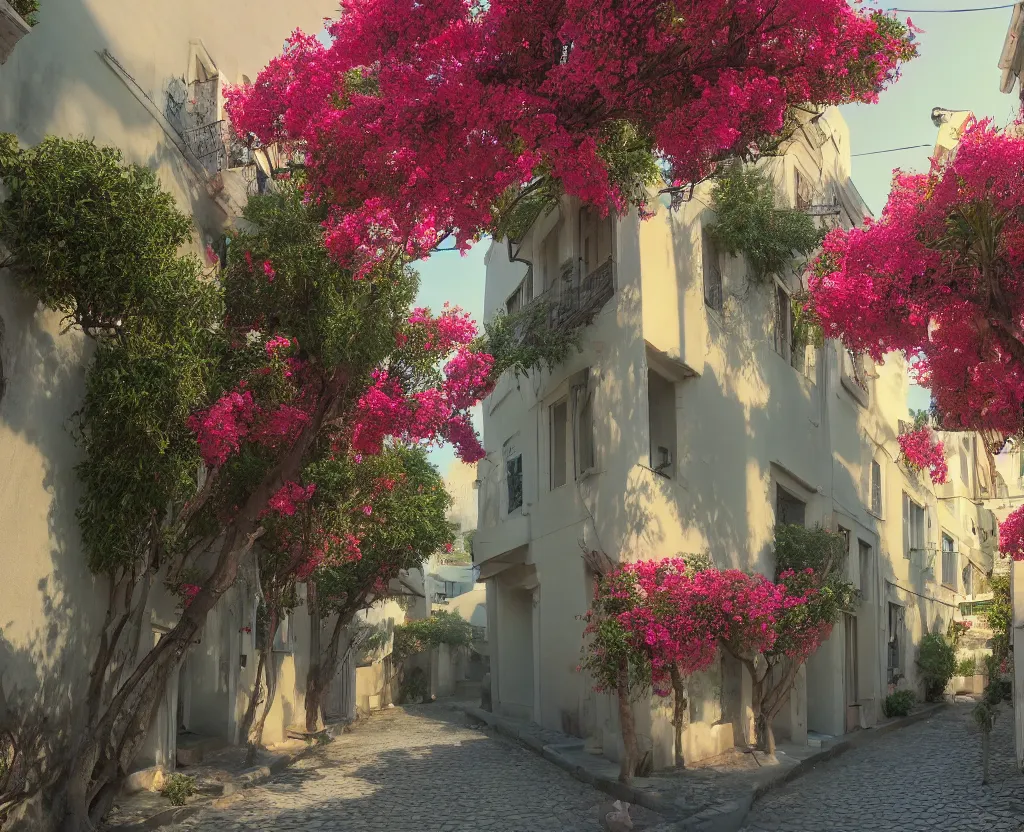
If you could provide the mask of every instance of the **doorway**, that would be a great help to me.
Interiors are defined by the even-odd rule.
[[[849,732],[860,726],[860,704],[858,698],[859,683],[858,672],[859,659],[858,654],[857,619],[855,615],[848,613],[844,613],[845,649],[844,678],[844,696],[846,716],[845,721],[845,731]]]

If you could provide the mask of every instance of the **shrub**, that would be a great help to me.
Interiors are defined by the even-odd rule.
[[[956,671],[955,675],[964,677],[973,676],[977,670],[977,663],[975,657],[968,657],[959,660],[956,665]]]
[[[168,780],[161,792],[164,796],[168,798],[173,805],[180,806],[185,804],[187,799],[195,794],[197,790],[197,786],[195,777],[186,775],[179,773],[174,773]]]
[[[913,691],[904,689],[897,691],[887,696],[883,704],[883,713],[888,718],[904,717],[908,715],[916,701],[916,697]]]
[[[926,634],[921,641],[917,663],[924,684],[926,701],[936,701],[941,697],[946,686],[956,672],[956,661],[953,648],[940,633]]]

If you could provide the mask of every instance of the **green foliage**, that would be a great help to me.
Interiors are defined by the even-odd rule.
[[[322,615],[345,614],[362,608],[378,581],[397,577],[400,570],[415,568],[452,540],[452,529],[446,518],[451,502],[440,474],[430,462],[423,448],[392,444],[379,455],[366,458],[358,465],[349,457],[325,458],[311,463],[304,475],[318,485],[312,503],[317,518],[324,527],[343,535],[356,508],[364,498],[361,487],[383,478],[394,479],[394,488],[374,501],[374,517],[380,519],[363,530],[359,560],[324,566],[315,572]]]
[[[136,165],[123,165],[121,152],[86,141],[48,137],[34,148],[18,150],[15,136],[0,134],[0,175],[10,194],[0,207],[0,236],[9,250],[21,284],[47,306],[64,314],[67,321],[91,332],[131,330],[136,319],[160,320],[178,306],[185,315],[194,308],[193,321],[206,321],[213,303],[212,291],[201,291],[194,286],[196,273],[184,267],[177,256],[179,248],[190,240],[192,227],[189,218],[176,209],[172,195],[162,190],[152,170]]]
[[[844,612],[853,608],[856,591],[852,583],[845,579],[846,542],[843,536],[819,527],[809,528],[795,524],[778,524],[775,529],[776,580],[785,584],[792,594],[808,593],[807,603],[794,606],[783,612],[779,622],[777,639],[772,651],[773,656],[788,655],[800,650],[805,634],[814,630],[833,626]]]
[[[40,6],[39,0],[9,0],[15,11],[31,26],[35,26],[38,22],[38,13]]]
[[[646,651],[637,649],[632,638],[619,619],[620,614],[637,608],[640,604],[636,573],[628,570],[617,570],[598,580],[597,591],[590,610],[582,617],[586,624],[584,631],[585,638],[580,667],[592,676],[595,691],[616,692],[622,670],[626,671],[626,684],[631,695],[637,695],[650,689],[652,684],[652,670],[649,655]]]
[[[990,582],[993,594],[992,605],[985,617],[989,627],[993,632],[992,645],[994,662],[997,668],[1010,653],[1010,630],[1013,619],[1013,613],[1010,592],[1010,579],[1008,575],[991,575]]]
[[[1013,694],[1012,681],[994,675],[985,689],[982,699],[971,712],[976,723],[983,732],[987,733],[991,731],[998,711],[999,705],[1005,702],[1011,702]]]
[[[426,674],[422,668],[415,666],[403,680],[399,692],[399,698],[401,702],[408,703],[422,702],[429,699],[429,684]]]
[[[810,528],[797,524],[780,524],[775,527],[774,538],[774,550],[776,565],[776,575],[788,570],[801,571],[810,567],[817,573],[830,573],[841,568],[845,562],[847,555],[845,538],[841,534],[827,530],[819,526]]]
[[[931,702],[939,699],[956,670],[956,661],[953,649],[944,636],[938,633],[931,633],[924,636],[921,641],[917,663],[925,689],[925,700]]]
[[[539,177],[528,185],[521,188],[510,188],[496,202],[492,207],[493,216],[492,233],[496,240],[506,239],[516,243],[520,242],[538,219],[557,207],[561,191],[555,180],[549,174],[541,173]]]
[[[193,256],[180,257],[177,250],[190,240],[191,225],[148,169],[122,163],[120,152],[85,141],[48,138],[35,148],[19,149],[13,135],[0,135],[0,175],[11,194],[0,207],[0,236],[10,252],[9,262],[22,286],[98,341],[87,375],[85,399],[74,420],[75,436],[85,455],[77,470],[84,489],[77,513],[90,567],[97,572],[112,572],[138,561],[158,539],[168,506],[183,503],[195,490],[199,459],[194,437],[186,425],[187,416],[206,401],[214,367],[215,325],[222,315],[218,286],[203,277],[201,263]]]
[[[194,796],[197,792],[197,785],[195,777],[186,775],[179,773],[174,773],[168,779],[161,792],[164,796],[168,798],[173,805],[180,806],[185,804],[188,798]]]
[[[610,181],[616,183],[625,198],[631,203],[646,201],[646,187],[659,181],[660,175],[651,137],[639,134],[636,125],[624,120],[605,122],[598,146],[598,154],[607,164]]]
[[[513,313],[500,312],[484,325],[484,333],[479,343],[494,357],[496,374],[511,369],[516,377],[526,375],[530,370],[541,367],[551,368],[563,362],[571,353],[573,349],[579,350],[581,332],[580,328],[570,329],[549,326],[549,308],[544,302],[534,302]]]
[[[780,275],[797,254],[808,256],[820,245],[822,235],[810,217],[801,211],[775,207],[775,187],[769,175],[763,169],[732,163],[717,177],[711,194],[717,222],[708,231],[724,252],[734,256],[744,256],[750,266],[754,280],[762,281],[773,275]]]
[[[883,713],[886,718],[906,717],[911,711],[916,701],[916,697],[913,691],[905,689],[899,690],[887,696],[883,704]]]
[[[391,272],[382,279],[355,280],[332,259],[323,244],[323,211],[314,205],[305,205],[300,188],[282,181],[272,193],[250,198],[243,213],[251,227],[234,235],[230,241],[228,263],[222,277],[228,316],[234,325],[250,325],[265,333],[280,331],[298,340],[304,355],[327,367],[339,365],[362,368],[367,374],[395,349],[394,333],[407,316],[417,290],[418,278],[411,270]],[[269,263],[275,274],[272,281],[265,272],[264,263]]]
[[[426,649],[442,645],[459,648],[469,646],[472,642],[472,626],[457,613],[437,609],[430,618],[410,621],[394,628],[393,652],[396,661],[401,661]]]
[[[966,657],[957,661],[955,675],[965,677],[973,676],[976,672],[977,668],[976,658],[972,657]]]

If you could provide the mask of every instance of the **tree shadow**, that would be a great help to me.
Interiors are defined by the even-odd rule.
[[[559,832],[597,828],[596,805],[608,799],[531,752],[478,732],[469,738],[461,716],[433,705],[409,709],[428,724],[425,733],[400,734],[390,741],[371,723],[362,737],[358,728],[350,748],[329,745],[316,760],[320,768],[312,772],[286,772],[266,786],[256,805],[232,812],[232,822],[244,830],[285,828],[292,824],[327,822],[340,829],[372,828],[373,824],[386,824],[388,829],[430,832],[469,832],[489,828],[510,832]],[[220,816],[216,814],[200,818],[197,829],[213,828]],[[472,794],[464,793],[465,783],[473,783]]]

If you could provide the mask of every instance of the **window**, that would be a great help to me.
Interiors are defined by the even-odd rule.
[[[721,315],[723,311],[724,302],[723,291],[723,281],[720,266],[720,255],[717,247],[706,230],[702,234],[702,248],[704,299],[706,306]]]
[[[801,211],[805,211],[810,208],[813,201],[812,187],[810,181],[801,175],[799,169],[795,169],[794,174],[794,182],[795,204],[796,210]]]
[[[868,602],[872,599],[873,552],[871,545],[862,540],[858,540],[859,556],[859,586],[862,600]]]
[[[793,321],[793,310],[789,295],[785,288],[779,284],[775,284],[775,294],[773,300],[773,323],[774,345],[776,352],[788,361],[792,356]]]
[[[776,524],[805,525],[806,503],[781,487],[777,487],[776,510]]]
[[[612,258],[612,242],[614,234],[614,216],[610,211],[607,217],[601,218],[593,207],[586,207],[580,211],[580,231],[582,270],[581,278],[584,278],[600,266]]]
[[[506,460],[506,472],[508,507],[509,513],[521,508],[523,501],[523,487],[522,456],[520,454]]]
[[[888,603],[888,642],[887,659],[888,681],[892,683],[902,676],[902,657],[904,610],[899,604]]]
[[[973,567],[969,561],[962,571],[963,594],[966,596],[972,596],[974,592]]]
[[[880,517],[882,513],[882,496],[881,467],[879,462],[873,460],[871,464],[871,479],[870,483],[871,495],[871,512]]]
[[[568,431],[568,401],[563,399],[550,407],[550,486],[552,490],[565,485],[567,478],[568,445],[567,441]]]
[[[843,537],[845,545],[844,550],[849,555],[851,535],[850,530],[843,527],[839,526],[837,530],[839,534]]]
[[[910,499],[908,495],[903,493],[903,533],[905,557],[909,559],[913,551],[920,551],[925,549],[925,513],[924,508]]]
[[[576,428],[575,433],[575,443],[576,475],[578,476],[595,467],[594,429],[593,408],[593,393],[590,389],[589,378],[588,374],[587,382],[573,386],[573,396]]]
[[[962,438],[959,450],[960,474],[962,482],[969,488],[970,486],[969,447],[967,438]]]
[[[869,401],[868,372],[864,354],[856,354],[849,350],[842,350],[841,355],[842,368],[841,375],[842,385],[860,405],[867,406]]]
[[[529,304],[533,297],[533,272],[532,267],[529,267],[526,275],[506,302],[506,310],[509,315],[513,314]]]
[[[657,473],[670,479],[674,476],[676,435],[675,385],[655,372],[648,370],[648,379],[650,458],[650,467]]]
[[[957,588],[958,554],[955,549],[954,539],[944,533],[941,540],[942,544],[942,584],[947,587],[956,590]]]

